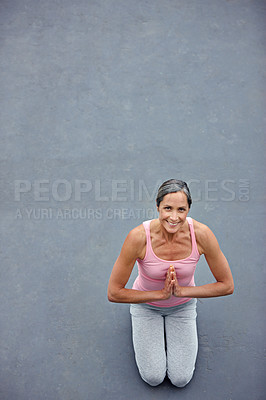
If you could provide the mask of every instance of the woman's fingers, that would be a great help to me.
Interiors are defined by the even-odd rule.
[[[176,276],[175,269],[173,265],[170,265],[169,269],[168,270],[170,274],[171,278],[171,280],[175,280]]]
[[[173,293],[173,282],[171,272],[169,268],[168,270],[165,279],[165,283],[164,288],[163,290],[165,295],[165,299],[166,299],[170,298]]]
[[[174,286],[175,279],[174,278],[172,266],[171,265],[168,269],[167,274],[167,278],[169,291],[173,294]]]
[[[169,268],[168,271],[168,276],[169,280],[171,280],[172,282],[173,278],[173,272],[171,268]]]
[[[173,295],[177,296],[177,294],[179,286],[178,281],[176,275],[175,269],[173,265],[170,265],[167,271],[164,290],[166,294],[166,298],[172,297],[170,296]]]
[[[169,269],[172,277],[172,293],[174,296],[179,297],[181,292],[181,288],[178,281],[176,274],[176,272],[173,266],[171,265]]]

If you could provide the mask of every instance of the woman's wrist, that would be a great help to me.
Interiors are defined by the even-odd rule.
[[[165,292],[165,289],[160,290],[158,292],[159,296],[158,300],[166,300],[170,298],[171,297],[171,293],[169,296],[169,294],[166,290]]]

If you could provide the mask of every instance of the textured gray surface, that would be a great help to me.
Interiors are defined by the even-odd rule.
[[[265,2],[246,0],[163,0],[94,0],[53,1],[27,0],[1,0],[0,5],[1,39],[0,67],[1,71],[1,179],[0,396],[1,400],[122,400],[126,399],[259,400],[265,398],[264,334],[265,330],[264,243],[263,179],[265,172],[262,147],[264,127],[263,73],[265,68]],[[190,181],[194,202],[189,215],[211,227],[229,261],[235,280],[235,294],[227,298],[203,299],[198,302],[199,352],[195,377],[185,389],[176,389],[167,381],[153,389],[140,380],[134,361],[128,305],[107,303],[106,290],[111,269],[129,230],[155,214],[154,193],[160,182],[173,177]],[[213,279],[202,258],[196,272],[197,285]],[[135,269],[129,285],[136,275]]]

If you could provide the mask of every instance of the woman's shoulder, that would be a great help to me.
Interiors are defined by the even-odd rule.
[[[146,234],[145,229],[143,224],[140,224],[131,230],[128,234],[126,240],[127,246],[132,249],[134,248],[136,255],[137,258],[144,258],[143,253],[145,256],[146,240]]]
[[[131,230],[128,234],[127,238],[131,245],[138,246],[145,245],[146,243],[146,234],[145,229],[143,224],[140,224]]]

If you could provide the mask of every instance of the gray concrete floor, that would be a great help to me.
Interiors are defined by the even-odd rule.
[[[1,267],[0,294],[0,400],[122,400],[126,399],[261,400],[265,397],[265,366],[263,357],[265,325],[264,246],[263,180],[265,173],[262,144],[265,125],[263,118],[265,105],[263,96],[265,61],[265,1],[237,0],[163,0],[71,0],[2,0],[0,4],[1,40],[0,66],[1,70]],[[189,215],[206,224],[214,231],[229,262],[235,279],[235,292],[232,297],[198,300],[199,354],[194,378],[185,389],[176,389],[167,380],[157,388],[147,386],[138,375],[131,342],[131,330],[128,305],[107,303],[106,292],[109,276],[127,233],[145,220],[156,217],[154,200],[158,184],[169,178],[179,178],[189,182],[194,201]],[[203,284],[213,280],[205,261],[201,258],[196,273],[196,284]],[[135,268],[129,283],[129,288],[137,273]]]

